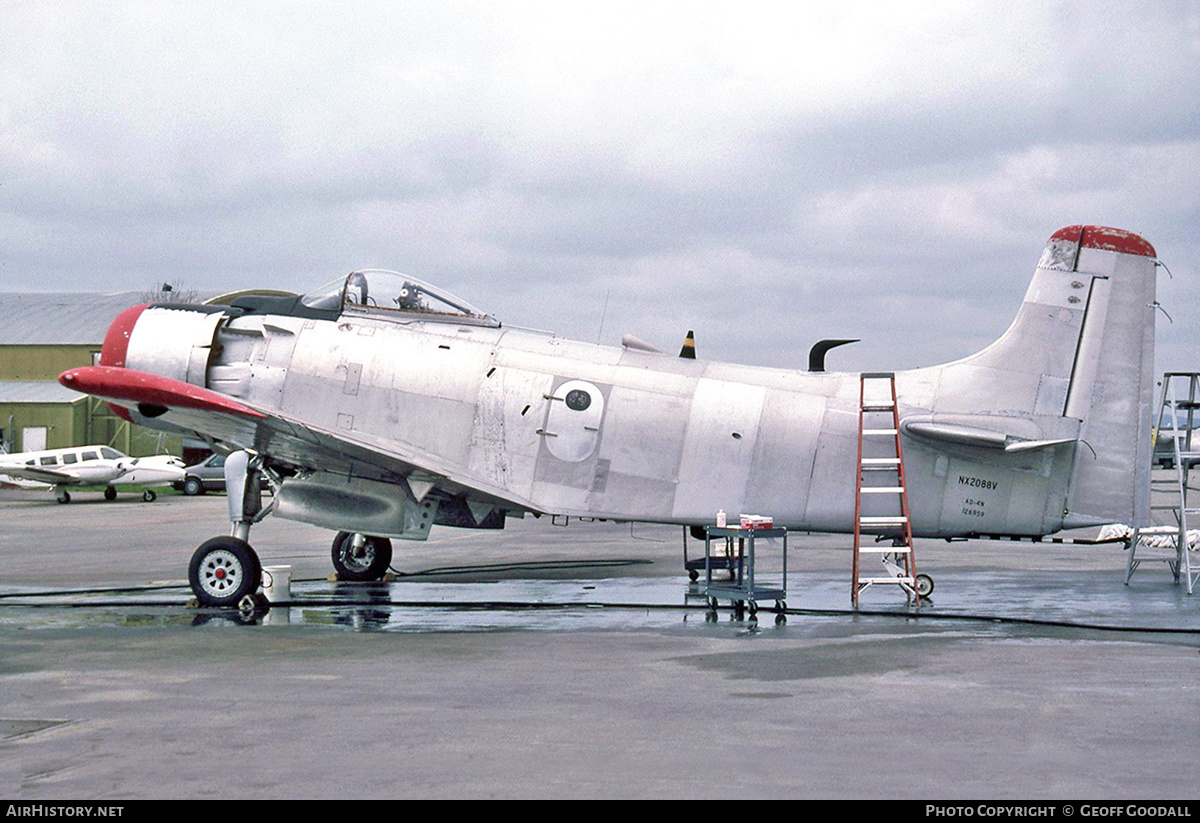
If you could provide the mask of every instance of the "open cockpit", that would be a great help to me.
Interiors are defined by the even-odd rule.
[[[271,314],[318,319],[336,320],[344,315],[367,316],[399,322],[429,321],[500,327],[499,321],[449,292],[417,278],[394,271],[378,269],[367,269],[352,272],[303,295],[256,291],[224,295],[207,302],[216,307],[227,305],[246,314]]]
[[[336,311],[340,314],[371,315],[392,319],[444,321],[492,326],[499,326],[499,322],[470,304],[448,292],[414,277],[388,270],[371,269],[353,272],[303,296],[299,303],[311,309]]]

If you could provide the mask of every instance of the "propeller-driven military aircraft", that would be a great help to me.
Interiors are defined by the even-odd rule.
[[[104,487],[104,497],[108,500],[116,499],[118,486],[137,485],[143,487],[143,500],[150,502],[157,498],[152,487],[169,485],[184,479],[184,462],[172,455],[132,458],[108,446],[89,446],[6,454],[0,454],[0,480],[6,477],[55,489],[58,503],[70,503],[71,497],[67,487]]]
[[[675,357],[630,338],[618,349],[508,326],[454,296],[408,275],[373,270],[354,272],[306,295],[244,294],[218,305],[149,304],[126,309],[110,326],[98,366],[73,369],[59,376],[63,385],[106,399],[127,421],[205,439],[226,461],[232,533],[205,541],[191,557],[190,583],[202,604],[233,605],[260,585],[261,564],[248,542],[250,527],[268,513],[336,530],[334,563],[346,578],[378,579],[391,561],[391,538],[425,540],[433,524],[492,530],[528,513],[700,526],[713,523],[718,511],[763,513],[787,529],[850,533],[857,527],[862,374],[738,366],[695,358],[691,345]],[[1073,225],[1050,236],[1014,323],[1000,339],[977,354],[939,366],[894,373],[912,533],[917,536],[1039,537],[1069,528],[1146,519],[1150,460],[1156,253],[1146,240],[1122,230]],[[261,503],[264,482],[275,492],[266,506]]]

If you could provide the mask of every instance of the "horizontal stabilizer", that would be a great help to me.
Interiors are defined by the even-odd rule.
[[[1060,445],[1077,442],[1078,438],[1061,438],[1059,439],[1017,441],[1012,442],[1005,446],[1005,451],[1009,453],[1013,453],[1038,450]]]
[[[928,439],[975,447],[1002,450],[1008,453],[1015,453],[1038,450],[1069,443],[1076,442],[1076,438],[1041,439],[1029,439],[994,429],[920,420],[910,420],[902,422],[902,430],[907,434]]]

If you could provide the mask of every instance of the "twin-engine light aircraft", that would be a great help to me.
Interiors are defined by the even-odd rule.
[[[138,485],[143,487],[143,501],[152,502],[157,496],[152,487],[169,485],[184,479],[184,461],[171,455],[131,458],[110,447],[96,445],[0,455],[0,480],[8,478],[54,488],[59,503],[69,503],[71,499],[67,487],[104,487],[105,500],[115,500],[118,486]]]
[[[303,296],[243,295],[224,305],[140,304],[121,313],[108,330],[99,366],[73,369],[59,376],[64,385],[106,399],[120,415],[141,425],[200,437],[229,458],[225,464],[233,534],[207,540],[193,554],[189,577],[198,600],[207,605],[234,605],[260,585],[261,564],[248,542],[250,527],[269,512],[335,530],[333,561],[344,578],[379,579],[390,563],[392,538],[424,540],[433,524],[492,530],[528,513],[699,526],[713,523],[717,511],[763,513],[787,529],[849,533],[855,530],[862,375],[735,365],[661,353],[635,339],[619,349],[566,340],[552,334],[509,327],[469,304],[415,278],[386,271],[360,271]],[[948,364],[894,373],[912,533],[919,537],[1039,537],[1067,528],[1144,521],[1148,504],[1156,255],[1149,243],[1128,231],[1073,225],[1050,236],[1014,323],[998,341],[976,354]],[[275,492],[265,508],[260,501],[263,483]]]

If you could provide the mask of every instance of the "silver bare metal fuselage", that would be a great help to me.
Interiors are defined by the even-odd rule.
[[[711,362],[587,344],[526,330],[343,316],[338,322],[252,316],[233,320],[221,333],[223,355],[209,367],[208,387],[346,435],[392,440],[421,453],[439,455],[453,475],[504,490],[536,512],[684,524],[712,523],[717,511],[767,514],[790,529],[852,531],[858,437],[859,375],[815,374]],[[913,523],[918,534],[1044,534],[1061,528],[1073,447],[1064,446],[1000,455],[969,445],[924,445],[916,438],[906,438],[906,466]],[[942,369],[898,373],[901,418],[931,413]],[[1033,439],[1077,434],[1077,421],[1062,421],[1055,433],[1031,423],[1022,433]],[[565,397],[581,389],[590,396],[587,410],[570,409]]]
[[[349,276],[336,307],[310,312],[155,306],[145,308],[128,338],[127,369],[198,386],[246,402],[259,415],[227,414],[212,397],[189,417],[189,401],[173,388],[165,405],[128,404],[135,422],[195,431],[220,450],[253,449],[284,471],[275,513],[340,530],[423,539],[432,523],[492,528],[526,512],[691,525],[713,523],[717,512],[767,515],[791,530],[853,532],[859,470],[861,375],[782,370],[690,359],[652,351],[644,344],[608,348],[499,324],[449,301],[449,311],[412,311],[407,280],[396,309],[374,306],[378,283],[362,278],[358,301],[349,300],[357,275]],[[900,438],[913,533],[925,536],[1040,536],[1070,527],[1144,520],[1147,504],[1154,327],[1155,260],[1149,243],[1119,230],[1071,226],[1051,236],[1014,322],[1000,339],[977,354],[943,365],[895,373]],[[888,494],[865,495],[885,506]]]

